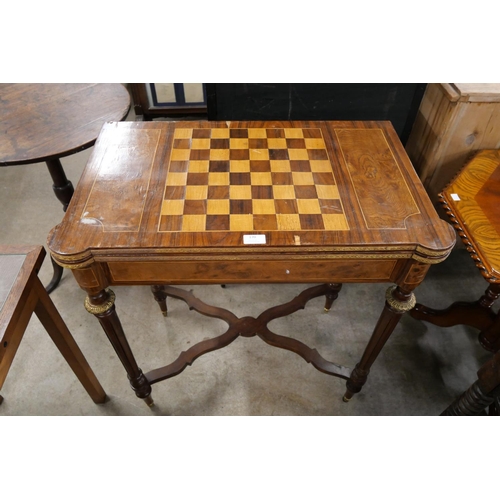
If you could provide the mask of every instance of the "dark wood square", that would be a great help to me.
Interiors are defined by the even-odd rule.
[[[187,176],[187,185],[207,185],[208,183],[208,177],[209,179],[208,173],[188,173]]]
[[[248,139],[249,149],[266,149],[268,148],[268,144],[267,139],[259,138],[255,138],[253,139]]]
[[[193,129],[192,137],[195,138],[210,138],[211,136],[211,129]]]
[[[309,172],[311,171],[311,167],[309,161],[310,160],[291,160],[290,163],[290,169],[291,171],[300,172]]]
[[[230,149],[230,160],[248,160],[249,158],[249,150],[247,149]]]
[[[332,173],[324,172],[319,172],[317,173],[313,173],[313,179],[315,184],[318,185],[336,185],[335,180]]]
[[[254,226],[254,230],[260,231],[264,231],[269,230],[267,231],[277,230],[277,223],[276,216],[271,214],[267,215],[255,215],[253,220]]]
[[[208,186],[208,190],[207,197],[209,199],[229,199],[229,186]]]
[[[288,138],[290,139],[286,139],[287,147],[290,149],[305,149],[306,147],[304,139],[296,138]]]
[[[167,186],[165,192],[165,194],[164,199],[168,200],[179,199],[184,199],[186,190],[185,186]]]
[[[238,172],[234,173],[230,173],[230,184],[233,185],[250,185],[251,183],[251,176],[249,172],[245,172],[241,173]]]
[[[251,214],[252,212],[252,200],[230,200],[230,214]]]
[[[209,172],[229,172],[230,168],[230,164],[229,160],[210,160],[209,163]]]
[[[288,150],[286,149],[269,149],[269,156],[270,160],[287,160],[289,159]]]
[[[322,213],[325,214],[338,214],[343,213],[342,207],[339,199],[319,199],[320,208]]]
[[[211,139],[210,142],[210,149],[229,149],[229,139],[218,138],[216,139]]]
[[[253,172],[270,172],[271,170],[271,165],[269,160],[250,160],[250,170]]]
[[[204,149],[197,150],[195,149],[190,151],[190,155],[189,159],[197,161],[202,160],[209,160],[210,158],[210,151],[209,149],[203,150]]]
[[[303,134],[304,138],[322,138],[322,135],[320,129],[303,129]]]
[[[326,150],[322,149],[308,149],[308,155],[310,160],[328,160],[328,156]]]
[[[206,200],[184,200],[184,215],[201,215],[206,213]]]
[[[178,149],[189,149],[191,146],[191,139],[174,139],[173,144],[173,148]]]
[[[229,215],[206,215],[206,230],[219,230],[228,231],[230,228],[230,219]]]
[[[298,208],[297,203],[295,199],[285,199],[281,200],[274,200],[275,204],[275,209],[277,214],[294,214],[298,213]]]
[[[291,173],[289,172],[271,172],[272,180],[273,185],[293,185],[293,178]]]
[[[230,129],[230,138],[248,138],[248,130],[246,129]]]
[[[283,129],[266,129],[266,133],[268,138],[285,138],[284,131]]]
[[[251,186],[252,196],[253,199],[269,199],[273,198],[273,192],[272,187],[271,185],[267,186]]]
[[[182,227],[182,215],[169,216],[171,215],[164,215],[160,217],[159,231],[181,231]]]
[[[296,198],[301,199],[317,199],[317,194],[316,189],[314,185],[304,185],[302,186],[295,186],[295,190]]]
[[[324,229],[323,217],[319,214],[299,214],[302,229],[305,230],[313,229],[317,230],[320,229]]]

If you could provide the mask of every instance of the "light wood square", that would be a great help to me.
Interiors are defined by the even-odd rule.
[[[196,138],[191,140],[191,149],[210,149],[210,139],[206,138]]]
[[[251,184],[256,186],[259,185],[272,185],[272,177],[270,172],[251,172]]]
[[[295,193],[294,186],[292,185],[277,185],[273,186],[273,193],[274,199],[295,199]]]
[[[230,172],[250,172],[250,164],[249,160],[231,160],[230,163]]]
[[[211,149],[210,152],[210,160],[229,160],[229,157],[230,153],[229,149]]]
[[[248,139],[244,138],[231,138],[230,141],[230,148],[233,149],[248,149],[249,146]]]
[[[229,214],[229,200],[208,199],[207,202],[207,215],[225,215]]]
[[[253,231],[253,215],[249,214],[250,215],[239,215],[233,214],[235,215],[230,215],[230,231]]]
[[[314,172],[330,172],[332,171],[332,167],[329,161],[327,160],[310,160],[311,171]]]
[[[300,219],[298,214],[277,214],[277,225],[279,230],[300,230],[301,226]]]
[[[249,156],[250,160],[269,160],[269,150],[267,149],[250,149],[249,152]]]
[[[318,196],[319,199],[338,199],[340,198],[337,186],[335,185],[316,185],[316,189]]]
[[[182,231],[196,232],[205,231],[206,215],[183,215],[182,220]]]
[[[282,138],[269,138],[268,141],[268,145],[269,149],[286,149],[287,147],[286,139]]]
[[[323,219],[324,225],[326,230],[349,230],[349,226],[346,219],[344,214],[323,214]]]
[[[295,128],[285,128],[284,131],[285,138],[303,138],[303,129]]]
[[[192,137],[192,133],[193,129],[188,129],[178,128],[180,129],[175,129],[174,134],[174,138],[177,139],[189,139]]]
[[[207,160],[191,160],[188,167],[188,171],[192,173],[205,173],[209,171],[209,161]]]
[[[269,214],[275,214],[276,211],[274,201],[273,199],[261,199],[255,200],[255,198],[252,202],[252,209],[254,215]]]
[[[198,185],[191,185],[186,187],[185,199],[188,200],[205,200],[207,197],[208,190],[208,186]]]
[[[272,172],[289,172],[291,171],[290,164],[289,160],[270,160],[270,168]]]
[[[313,185],[314,181],[312,173],[308,172],[292,172],[293,181],[294,185],[298,186],[307,185]]]
[[[292,160],[307,160],[309,159],[308,154],[306,149],[289,149],[288,151],[289,159]]]
[[[320,214],[321,210],[318,199],[297,199],[297,203],[299,214]]]
[[[182,161],[189,160],[191,150],[187,149],[173,149],[171,155],[171,161]]]
[[[209,178],[208,185],[212,186],[219,185],[223,185],[227,186],[229,183],[229,173],[227,172],[210,172],[209,174]]]
[[[169,186],[182,186],[186,185],[187,175],[187,173],[183,173],[169,172],[167,176],[167,180],[166,184]]]
[[[326,149],[326,147],[323,139],[321,138],[306,138],[305,140],[306,148],[309,149]]]
[[[161,215],[182,215],[184,207],[184,200],[164,200],[162,204]]]
[[[252,195],[251,186],[249,185],[232,185],[229,187],[230,191],[230,199],[252,199]]]
[[[248,131],[248,138],[266,138],[267,134],[266,129],[258,128],[249,128]]]
[[[229,133],[229,129],[225,128],[215,128],[211,129],[211,138],[228,138],[230,137]]]

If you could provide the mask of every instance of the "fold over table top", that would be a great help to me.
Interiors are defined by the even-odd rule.
[[[455,244],[455,235],[450,226],[439,218],[390,122],[295,121],[291,122],[126,122],[105,124],[63,220],[49,235],[49,249],[62,266],[71,267],[92,258],[115,256],[140,259],[148,255],[180,255],[230,253],[369,253],[414,256],[430,263],[443,261]]]

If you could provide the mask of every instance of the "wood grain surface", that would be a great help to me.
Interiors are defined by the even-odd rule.
[[[93,145],[104,123],[108,121],[119,121],[125,117],[130,108],[130,97],[126,88],[121,84],[13,84],[1,83],[0,88],[0,166],[4,166],[35,163],[63,157],[84,149]]]
[[[485,277],[489,280],[494,282],[500,279],[500,213],[499,209],[500,191],[500,150],[485,150],[476,154],[443,191],[441,198],[450,217],[455,227],[474,258],[484,270]]]
[[[324,258],[335,258],[336,253],[372,253],[371,258],[394,258],[394,254],[409,256],[414,252],[433,261],[443,259],[453,247],[454,236],[449,225],[439,219],[390,122],[124,122],[105,125],[63,221],[50,235],[49,243],[53,256],[63,265],[78,264],[91,257],[121,255],[128,260],[148,254],[151,259],[163,255],[175,256],[194,255],[211,259],[217,254],[250,255],[307,255],[317,251]],[[313,218],[309,224],[306,217],[300,226],[269,230],[208,229],[202,226],[167,231],[162,230],[161,217],[165,215],[165,203],[175,198],[166,194],[166,186],[172,186],[185,193],[188,188],[194,193],[201,185],[208,194],[209,182],[205,186],[196,179],[189,185],[186,173],[174,171],[180,163],[208,161],[179,156],[173,142],[183,134],[192,134],[194,129],[216,134],[239,133],[253,130],[320,130],[326,150],[328,170],[333,176],[341,213],[347,223],[335,229],[315,227]],[[252,187],[249,207],[264,189],[273,190],[272,177],[267,171],[268,177],[260,176]],[[244,235],[261,234],[265,236],[265,245],[249,245],[244,243]],[[201,196],[199,210],[206,216],[207,199]],[[277,215],[286,215],[275,202],[274,209]],[[226,177],[221,187],[235,187]],[[224,148],[215,153],[227,155],[233,150]],[[185,149],[187,155],[193,154],[191,135],[189,148]],[[245,160],[216,160],[229,164]],[[209,158],[215,148],[206,149]],[[296,190],[291,202],[298,202]],[[187,197],[182,194],[179,198],[185,203]],[[240,215],[256,217],[251,212]]]

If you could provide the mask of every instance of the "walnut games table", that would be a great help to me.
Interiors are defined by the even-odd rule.
[[[445,260],[456,242],[452,227],[438,217],[390,122],[137,122],[105,124],[63,220],[49,235],[48,245],[55,261],[72,270],[78,283],[88,294],[84,307],[98,319],[123,364],[136,395],[152,405],[151,385],[179,374],[199,356],[227,345],[239,336],[258,336],[269,344],[295,352],[321,371],[347,380],[346,401],[362,389],[372,364],[403,314],[416,304],[412,291],[422,282],[430,265]],[[344,282],[394,282],[387,291],[385,305],[359,363],[352,370],[325,360],[317,351],[296,340],[271,333],[267,325],[272,319],[294,313],[314,297],[325,295],[328,310]],[[162,310],[166,313],[166,296],[178,298],[200,313],[225,320],[229,326],[224,335],[197,343],[167,366],[143,373],[136,362],[115,310],[115,293],[107,287],[115,285],[151,285]],[[256,318],[239,318],[225,309],[206,305],[189,293],[172,285],[234,283],[315,283],[286,304],[270,308]]]

